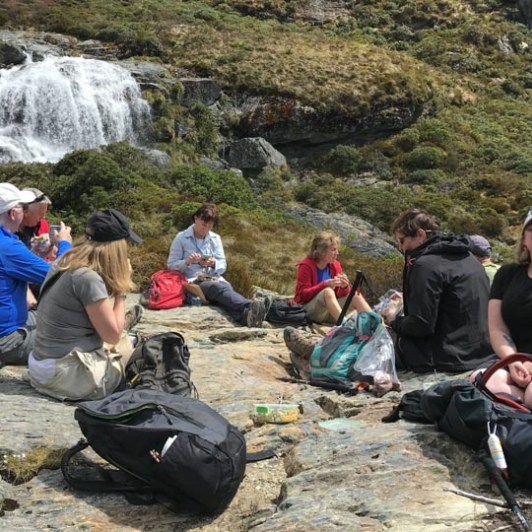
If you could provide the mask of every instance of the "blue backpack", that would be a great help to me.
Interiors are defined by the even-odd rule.
[[[329,380],[348,384],[356,379],[353,367],[363,346],[370,340],[379,327],[383,327],[381,316],[374,312],[360,312],[348,319],[343,325],[333,328],[313,350],[310,360],[310,366],[311,380]]]

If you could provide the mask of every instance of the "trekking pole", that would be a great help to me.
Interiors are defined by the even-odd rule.
[[[485,451],[480,451],[479,457],[489,474],[496,484],[507,504],[517,518],[522,528],[523,532],[531,532],[532,529],[526,518],[522,513],[520,505],[516,500],[503,475],[502,470],[498,468],[493,458]]]
[[[319,381],[307,380],[289,377],[278,377],[276,379],[284,382],[302,384],[323,388],[324,389],[337,391],[354,395],[358,394],[358,389],[356,385],[350,385],[338,383],[323,381]]]
[[[350,306],[352,300],[356,292],[359,288],[362,282],[365,278],[363,272],[360,270],[356,270],[356,277],[354,281],[349,294],[348,295],[341,312],[336,323],[337,326],[341,325],[346,314]]]

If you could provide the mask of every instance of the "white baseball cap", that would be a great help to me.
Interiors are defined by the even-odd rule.
[[[21,203],[24,204],[30,203],[35,200],[35,194],[29,190],[21,191],[15,186],[9,183],[0,183],[0,214],[2,214],[9,211]]]
[[[523,224],[522,231],[523,233],[526,228],[532,221],[532,209],[531,207],[527,214]]]

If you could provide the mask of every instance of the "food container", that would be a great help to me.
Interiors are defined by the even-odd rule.
[[[254,404],[254,420],[257,424],[272,423],[282,424],[294,422],[298,420],[299,406],[298,404],[280,403],[282,404]]]

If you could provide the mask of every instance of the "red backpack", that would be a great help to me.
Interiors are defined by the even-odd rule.
[[[180,272],[173,270],[160,270],[151,275],[149,285],[144,291],[140,299],[141,304],[151,310],[169,309],[184,306],[186,295],[185,285],[188,282],[186,277]]]

